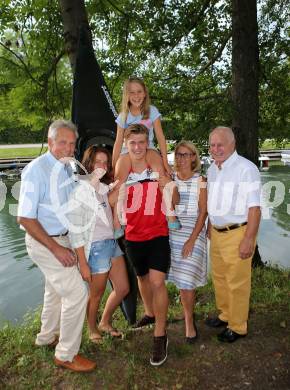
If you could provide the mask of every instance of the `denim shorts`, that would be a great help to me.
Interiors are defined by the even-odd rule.
[[[89,256],[88,263],[92,274],[96,274],[109,272],[112,265],[112,259],[117,257],[123,255],[123,253],[120,248],[116,240],[112,239],[104,239],[106,240],[96,241],[92,243]]]

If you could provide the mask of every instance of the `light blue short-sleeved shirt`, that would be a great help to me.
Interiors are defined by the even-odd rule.
[[[121,114],[117,117],[116,122],[121,128],[125,129],[129,126],[133,124],[141,124],[145,125],[148,129],[149,131],[149,148],[155,148],[153,140],[154,140],[154,128],[153,124],[156,119],[161,117],[160,113],[156,107],[152,105],[150,105],[150,111],[149,118],[147,119],[143,119],[142,114],[135,116],[129,111],[129,112],[125,121],[122,118],[122,114]],[[127,148],[123,145],[122,149],[121,154],[128,153]]]
[[[37,219],[49,235],[57,235],[65,233],[68,229],[68,221],[66,217],[66,209],[68,205],[69,196],[75,185],[75,183],[71,175],[71,169],[67,167],[53,156],[49,151],[34,160],[25,167],[21,176],[21,184],[18,211],[18,216],[28,218]]]

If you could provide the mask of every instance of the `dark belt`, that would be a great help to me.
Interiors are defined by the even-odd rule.
[[[50,235],[50,237],[63,237],[68,235],[68,231],[65,231],[67,232],[57,235]]]
[[[219,228],[214,226],[213,227],[216,231],[220,232],[224,232],[236,229],[242,226],[247,225],[247,222],[244,222],[244,223],[228,225],[229,226]]]

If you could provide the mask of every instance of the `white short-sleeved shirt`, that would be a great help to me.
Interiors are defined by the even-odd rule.
[[[122,119],[122,114],[121,114],[117,117],[116,122],[121,128],[125,129],[129,126],[133,124],[142,124],[146,126],[148,128],[149,132],[149,148],[154,148],[154,128],[153,124],[156,119],[161,117],[160,113],[156,107],[152,105],[150,105],[150,111],[149,118],[144,120],[142,114],[135,116],[129,111],[126,120]],[[121,154],[128,153],[127,149],[123,143]]]
[[[35,159],[24,168],[21,177],[21,183],[18,210],[18,216],[34,219],[37,219],[49,235],[57,235],[65,233],[68,229],[68,224],[65,216],[68,203],[69,196],[75,185],[72,175],[71,169],[66,168],[66,166],[58,160],[49,152]]]
[[[211,224],[217,226],[221,226],[238,223],[246,222],[248,218],[248,211],[250,207],[260,206],[261,184],[260,174],[258,168],[249,160],[239,155],[235,151],[221,166],[220,170],[214,162],[207,171],[208,199],[208,213]]]

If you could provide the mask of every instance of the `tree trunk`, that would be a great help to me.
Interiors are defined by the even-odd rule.
[[[65,48],[68,54],[71,66],[73,72],[74,74],[75,69],[77,48],[78,44],[78,39],[80,27],[83,26],[87,32],[89,40],[92,42],[92,38],[91,31],[89,26],[87,14],[85,6],[84,0],[58,0],[60,6],[63,23],[64,33]]]
[[[233,112],[233,121],[232,126],[236,137],[238,153],[242,155],[258,165],[258,120],[259,102],[258,98],[259,80],[259,75],[258,71],[259,67],[258,34],[257,13],[257,7],[256,0],[232,0],[232,90]],[[264,266],[259,253],[258,246],[256,246],[252,264],[253,267]]]
[[[237,141],[237,149],[238,153],[249,159],[258,165],[258,112],[259,108],[258,95],[258,74],[259,62],[258,39],[257,10],[256,0],[232,0],[232,90],[233,112],[233,121],[232,125]]]

